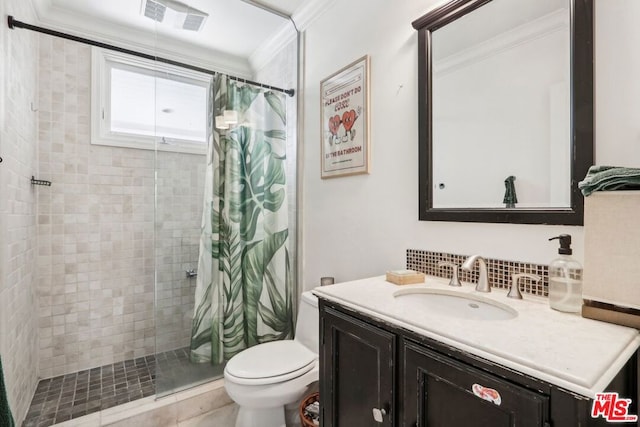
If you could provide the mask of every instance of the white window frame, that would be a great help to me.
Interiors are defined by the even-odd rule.
[[[201,154],[206,154],[207,148],[207,140],[202,143],[172,138],[165,138],[161,135],[153,136],[146,136],[127,133],[113,132],[109,129],[110,120],[111,78],[110,63],[115,63],[133,70],[141,70],[147,74],[152,74],[166,78],[166,73],[180,81],[204,87],[209,89],[212,79],[211,75],[168,64],[157,62],[114,51],[92,47],[92,60],[91,143],[95,145],[101,145],[139,149]],[[207,130],[206,140],[209,136],[210,130]],[[206,111],[207,117],[210,111]],[[204,107],[209,109],[209,105]]]

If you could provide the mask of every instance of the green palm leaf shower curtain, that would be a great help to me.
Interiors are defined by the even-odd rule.
[[[191,359],[195,362],[221,363],[244,349],[262,342],[291,338],[293,334],[292,300],[294,293],[290,272],[290,259],[288,249],[288,221],[285,166],[286,128],[286,113],[284,95],[231,81],[227,76],[217,75],[212,86],[213,105],[210,126],[212,130],[207,157],[207,167],[196,293],[191,342]],[[224,130],[214,127],[214,117],[223,115],[224,110],[237,111],[238,123]]]

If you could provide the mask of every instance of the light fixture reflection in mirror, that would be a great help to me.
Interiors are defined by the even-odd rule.
[[[593,0],[455,0],[443,5],[412,23],[419,33],[419,93],[420,143],[419,158],[420,220],[570,224],[583,224],[583,200],[576,186],[593,162]],[[509,197],[505,192],[506,177],[514,177],[507,189],[518,197]]]

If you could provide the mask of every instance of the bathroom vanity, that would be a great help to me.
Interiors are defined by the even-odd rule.
[[[448,287],[445,279],[428,277],[423,285],[396,286],[378,277],[314,289],[320,300],[320,383],[322,426],[434,426],[438,427],[477,426],[544,426],[557,427],[609,425],[604,419],[591,417],[592,399],[601,391],[617,391],[620,397],[632,399],[628,414],[637,414],[638,388],[637,381],[639,336],[636,330],[552,311],[544,298],[525,295],[523,300],[510,300],[505,289],[493,289],[491,293],[479,294],[469,283],[460,288]]]

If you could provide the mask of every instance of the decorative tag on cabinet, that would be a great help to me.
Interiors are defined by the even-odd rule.
[[[472,386],[472,390],[474,394],[482,399],[493,403],[499,406],[502,402],[501,397],[498,391],[475,383]]]

